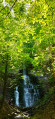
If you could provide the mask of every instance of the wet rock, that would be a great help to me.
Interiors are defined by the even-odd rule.
[[[23,119],[22,114],[21,116],[20,114],[16,116],[15,119]]]
[[[29,119],[29,114],[23,113],[17,115],[16,114],[15,119]]]

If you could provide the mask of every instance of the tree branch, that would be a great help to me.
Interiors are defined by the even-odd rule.
[[[15,1],[11,7],[9,12],[6,14],[9,15],[11,10],[14,6],[17,1],[18,0],[15,0]],[[0,12],[4,9],[6,9],[4,8],[8,6],[6,5],[5,7],[0,10]]]

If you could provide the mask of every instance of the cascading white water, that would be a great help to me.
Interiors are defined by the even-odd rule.
[[[19,106],[19,97],[18,86],[16,86],[15,95],[15,102],[16,106]]]
[[[30,105],[30,100],[31,96],[29,92],[28,87],[26,80],[27,76],[25,74],[24,76],[24,97],[25,107],[29,107]]]
[[[23,92],[21,99],[22,97],[23,102],[20,103],[19,101],[20,101],[19,97],[21,96],[20,94],[22,91],[22,89],[20,93],[19,94],[18,87],[19,86],[16,86],[15,95],[15,104],[16,106],[20,106],[23,107],[21,106],[28,107],[33,106],[35,101],[37,101],[39,96],[39,90],[37,89],[35,89],[35,87],[31,82],[29,76],[26,75],[26,72],[24,68],[23,71]]]
[[[34,103],[38,98],[38,90],[36,91],[33,85],[30,81],[29,75],[28,77],[26,74],[26,72],[24,68],[23,70],[23,74],[24,86],[24,97],[25,107],[29,107],[33,105]]]

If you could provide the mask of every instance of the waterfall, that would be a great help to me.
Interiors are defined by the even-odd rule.
[[[19,106],[19,97],[18,86],[16,86],[15,95],[15,102],[16,106]]]
[[[23,74],[24,86],[24,97],[25,107],[29,107],[33,105],[34,103],[38,98],[39,92],[38,94],[39,91],[35,89],[33,85],[30,80],[29,76],[26,75],[26,72],[24,68],[23,70]]]
[[[29,92],[28,87],[26,80],[27,76],[25,74],[24,76],[24,97],[25,107],[29,107],[30,105],[30,100],[31,96]]]
[[[21,107],[30,107],[34,105],[36,100],[37,101],[39,97],[39,90],[37,89],[37,86],[35,86],[34,84],[32,84],[31,80],[28,75],[26,75],[26,70],[25,69],[23,69],[23,88],[20,89],[20,87],[19,88],[20,90],[18,90],[18,86],[17,85],[15,90],[15,104],[16,106],[21,106]],[[20,86],[20,85],[19,86]],[[20,92],[19,91],[20,91]],[[22,94],[23,93],[23,94]]]

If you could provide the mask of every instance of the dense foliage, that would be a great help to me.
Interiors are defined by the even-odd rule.
[[[2,77],[1,79],[5,80],[4,81],[4,89],[5,89],[7,80],[8,78],[8,74],[12,72],[13,73],[14,73],[22,69],[23,69],[24,65],[27,67],[30,66],[32,66],[31,69],[32,74],[34,72],[38,75],[50,75],[54,83],[55,75],[55,61],[54,57],[55,43],[55,38],[54,40],[55,32],[55,1],[53,0],[2,0],[0,2],[0,38],[0,77]],[[3,91],[3,95],[5,95],[5,90]]]

